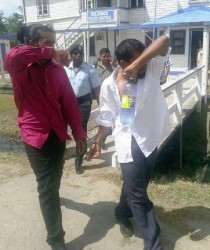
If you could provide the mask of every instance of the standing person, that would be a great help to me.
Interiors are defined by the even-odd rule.
[[[201,40],[199,40],[198,48],[197,53],[197,67],[201,66],[203,63],[203,45]]]
[[[101,84],[102,84],[104,80],[110,76],[116,67],[117,65],[115,61],[113,61],[111,56],[110,51],[108,48],[102,48],[99,53],[100,55],[100,56],[95,66],[96,69],[101,82]],[[106,137],[104,138],[103,142],[103,146],[104,146],[107,136],[112,134],[112,129],[110,128],[108,132]]]
[[[170,58],[169,56],[164,64],[164,68],[161,75],[160,82],[161,85],[167,82],[167,80],[170,70],[170,66],[171,68],[172,63],[170,59]]]
[[[71,59],[71,63],[70,63],[69,67],[65,67],[66,72],[70,81],[72,87],[77,98],[82,116],[82,125],[83,129],[87,132],[87,126],[90,115],[92,102],[92,94],[99,103],[100,81],[98,77],[95,69],[89,64],[83,61],[84,57],[84,51],[82,46],[78,44],[75,44],[70,47],[69,51]],[[85,155],[80,154],[76,146],[76,150],[75,169],[77,174],[82,174],[83,170],[82,168],[83,156]]]
[[[97,71],[98,76],[100,79],[102,84],[105,79],[110,76],[116,67],[116,66],[113,62],[110,52],[111,51],[107,48],[102,48],[99,53],[100,55],[99,60],[98,58],[96,65],[95,63],[95,67]]]
[[[157,147],[161,140],[170,132],[169,115],[167,105],[160,86],[160,76],[169,51],[169,38],[164,35],[155,40],[147,49],[140,41],[133,39],[127,39],[121,42],[117,47],[115,53],[118,62],[121,67],[118,67],[109,78],[104,81],[101,87],[99,113],[97,119],[99,127],[97,136],[89,151],[88,158],[96,157],[100,155],[101,151],[100,145],[109,127],[113,125],[113,135],[115,138],[115,145],[119,163],[120,163],[123,177],[123,185],[120,200],[115,210],[115,215],[120,227],[121,233],[126,237],[131,237],[133,234],[133,229],[129,218],[133,217],[139,230],[143,236],[144,244],[144,249],[151,250],[158,250],[162,249],[160,241],[160,228],[155,216],[153,204],[148,197],[147,190],[153,171],[157,154]],[[123,125],[120,121],[120,111],[122,94],[123,88],[129,76],[137,80],[137,94],[134,120],[132,125]]]
[[[40,207],[47,230],[47,241],[53,250],[65,250],[64,235],[65,233],[62,226],[62,217],[60,203],[59,191],[63,168],[64,163],[65,141],[70,138],[67,132],[67,124],[71,127],[80,154],[86,153],[86,134],[81,125],[81,115],[77,101],[68,79],[65,71],[59,63],[65,64],[68,59],[68,52],[54,49],[55,37],[55,33],[53,29],[47,25],[35,24],[28,27],[21,28],[17,34],[18,39],[22,45],[12,48],[7,55],[5,61],[5,68],[9,73],[11,77],[13,85],[15,102],[18,110],[18,122],[28,158],[36,178],[38,185],[37,189],[39,194]],[[58,64],[55,60],[59,61]]]

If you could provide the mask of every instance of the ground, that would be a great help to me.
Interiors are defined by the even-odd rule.
[[[111,137],[109,137],[107,142],[108,150],[103,151],[103,154],[100,159],[95,159],[90,162],[85,160],[84,165],[85,170],[83,175],[76,175],[74,171],[74,159],[69,157],[73,154],[74,150],[69,144],[66,155],[66,159],[60,192],[63,217],[63,223],[66,233],[65,237],[68,250],[126,250],[143,249],[143,244],[141,236],[136,233],[132,238],[128,239],[123,238],[120,233],[114,217],[114,208],[118,202],[122,181],[119,168],[111,168],[111,155],[114,149]],[[1,223],[0,232],[0,249],[15,250],[47,250],[49,248],[45,242],[46,233],[44,227],[38,203],[35,178],[30,168],[26,165],[24,171],[19,163],[8,164],[0,162],[0,176],[1,180],[0,189],[0,200],[1,204],[0,213],[0,219]],[[161,239],[163,244],[164,250],[197,250],[199,249],[206,250],[210,249],[210,210],[209,201],[202,200],[200,196],[206,192],[209,194],[209,189],[207,185],[200,190],[196,190],[195,185],[191,182],[184,186],[193,192],[199,201],[198,205],[193,205],[185,195],[185,190],[177,189],[177,184],[171,182],[170,186],[163,180],[157,181],[153,180],[149,188],[149,192],[150,196],[154,202],[158,220],[162,229],[162,235]],[[175,200],[177,196],[176,192],[182,192],[182,199]],[[184,181],[179,180],[178,186],[182,187]]]
[[[65,238],[68,250],[126,250],[143,249],[142,237],[136,233],[131,239],[122,238],[114,216],[114,208],[118,203],[122,182],[120,168],[111,168],[111,156],[114,151],[113,141],[110,135],[107,140],[107,146],[108,150],[104,150],[100,158],[89,162],[84,160],[84,175],[76,175],[74,169],[74,159],[70,156],[74,155],[74,144],[68,144],[60,193],[64,228],[66,232]],[[12,141],[8,144],[0,141],[1,150],[0,155],[0,219],[1,223],[0,232],[0,249],[15,250],[45,250],[50,249],[45,241],[46,234],[38,202],[35,178],[30,168],[23,150],[21,146],[16,147],[17,143]],[[165,250],[210,250],[210,220],[209,183],[200,183],[177,174],[170,178],[162,175],[158,178],[154,178],[149,186],[149,196],[154,203],[158,220],[162,230],[161,240]],[[14,116],[2,113],[5,109],[1,104],[0,111],[0,132],[1,138],[11,138],[16,141],[18,130]],[[96,133],[94,129],[96,125],[92,122],[89,126],[89,138]],[[6,106],[9,97],[2,101]],[[170,158],[171,152],[170,150],[167,157]],[[194,144],[190,149],[197,148]],[[197,139],[195,145],[200,140]]]

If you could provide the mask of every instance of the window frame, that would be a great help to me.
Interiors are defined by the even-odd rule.
[[[38,17],[49,16],[49,0],[38,0],[36,1],[37,11],[37,15]],[[47,11],[46,12],[46,13],[43,12]],[[46,11],[45,9],[46,6]],[[45,2],[47,3],[44,3]]]
[[[145,7],[145,0],[130,0],[129,3],[130,9],[143,8]],[[136,6],[134,7],[132,7],[132,1],[136,2]],[[141,1],[142,1],[142,3],[138,3]]]
[[[96,56],[96,41],[95,36],[90,36],[89,39],[89,56]]]
[[[180,29],[182,30],[171,30],[170,33],[171,49],[171,54],[181,55],[185,54],[186,38],[186,30],[184,29]]]

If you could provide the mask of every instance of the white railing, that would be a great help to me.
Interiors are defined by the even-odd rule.
[[[205,66],[202,66],[195,69],[188,71],[184,74],[169,82],[161,86],[168,105],[169,113],[171,118],[171,132],[172,134],[177,127],[181,125],[183,120],[187,115],[186,109],[188,113],[192,112],[196,107],[198,112],[201,110],[202,92],[202,88],[207,86],[202,86],[202,68]],[[89,121],[96,119],[98,112],[98,108],[91,112]],[[117,156],[116,151],[112,156],[112,167],[117,167]],[[163,145],[167,138],[165,138],[163,142],[159,145],[159,149]]]

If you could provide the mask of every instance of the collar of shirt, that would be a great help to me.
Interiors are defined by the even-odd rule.
[[[72,61],[69,66],[68,68],[70,69],[74,69],[76,67],[73,67],[73,61]],[[79,67],[78,70],[79,72],[79,68],[80,70],[83,66],[84,67],[85,62],[83,61]]]

